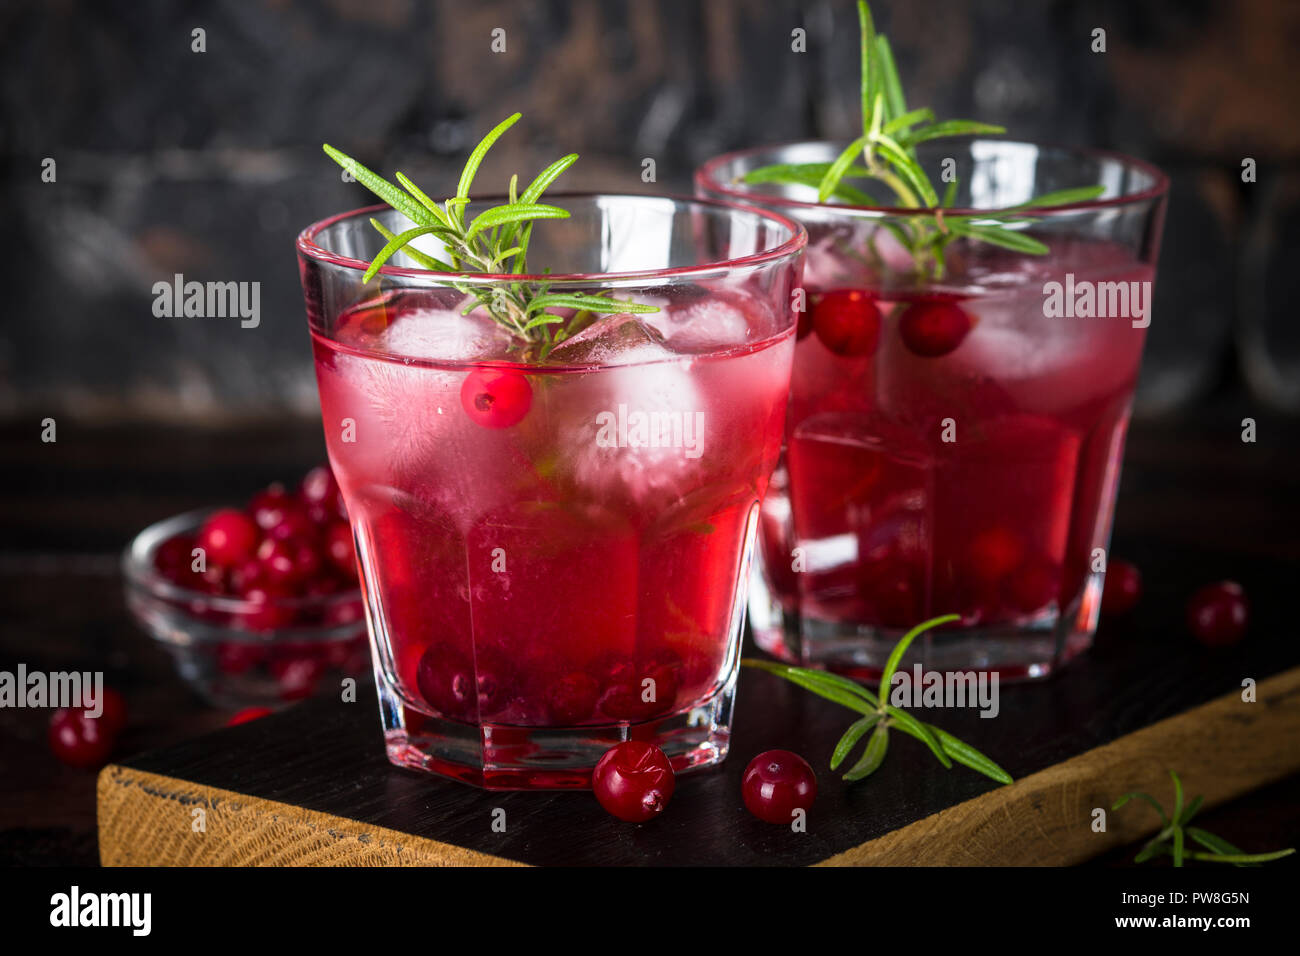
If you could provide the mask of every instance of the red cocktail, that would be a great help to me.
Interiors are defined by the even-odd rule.
[[[1125,157],[980,140],[917,152],[939,182],[945,161],[954,162],[960,189],[940,215],[819,201],[812,187],[742,184],[747,172],[774,164],[828,162],[840,152],[834,143],[808,143],[720,156],[696,175],[701,194],[752,201],[800,219],[811,233],[804,282],[809,296],[800,322],[786,439],[786,456],[763,508],[761,566],[751,597],[751,618],[760,644],[787,659],[825,664],[875,677],[899,632],[928,617],[958,612],[961,623],[918,642],[914,658],[941,669],[994,668],[1007,678],[1041,676],[1088,645],[1094,632],[1125,430],[1150,309],[1165,182],[1159,171]],[[943,230],[981,221],[996,218],[1001,231],[978,242],[960,233],[947,238],[939,265],[916,252]],[[1052,189],[1093,185],[1102,196],[1088,201],[1005,211]]]
[[[715,762],[725,756],[750,546],[770,474],[779,458],[795,332],[791,301],[804,237],[795,225],[772,215],[711,203],[605,195],[564,198],[572,218],[538,229],[529,256],[570,273],[539,276],[447,275],[388,266],[377,289],[359,282],[365,259],[383,244],[355,213],[312,226],[299,241],[327,445],[356,534],[389,754],[393,761],[492,787],[589,787],[591,767],[611,744],[631,736],[656,742],[679,769]],[[609,294],[659,311],[601,315],[558,344],[523,348],[474,302],[532,284],[554,293]]]

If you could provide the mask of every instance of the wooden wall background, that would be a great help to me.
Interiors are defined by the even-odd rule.
[[[0,310],[0,418],[65,415],[88,419],[239,420],[315,414],[316,402],[292,243],[298,228],[329,212],[360,204],[362,189],[343,184],[318,145],[327,139],[387,171],[400,166],[433,191],[449,185],[468,146],[492,124],[516,108],[526,116],[485,169],[486,182],[501,181],[571,149],[584,154],[569,186],[637,191],[642,158],[656,159],[660,190],[687,192],[694,164],[725,148],[850,131],[856,86],[855,17],[850,0],[440,0],[210,0],[181,4],[157,0],[12,0],[0,8],[0,247],[5,301]],[[1160,413],[1252,384],[1259,394],[1291,401],[1269,385],[1300,369],[1300,328],[1287,309],[1300,284],[1291,263],[1300,248],[1300,100],[1295,97],[1300,6],[1287,0],[876,0],[877,19],[893,39],[910,97],[946,113],[1004,123],[1018,137],[1122,149],[1153,159],[1172,172],[1175,184],[1141,396],[1147,414]],[[151,285],[178,272],[190,279],[261,282],[262,325],[242,330],[235,320],[154,318]],[[1260,164],[1257,184],[1240,182],[1240,162],[1249,155]],[[790,32],[807,29],[808,53],[791,53]],[[1107,29],[1107,54],[1088,49],[1095,27]],[[506,29],[506,53],[488,50],[495,27]],[[206,30],[206,53],[191,52],[193,28]],[[40,181],[45,157],[57,162],[57,182]]]

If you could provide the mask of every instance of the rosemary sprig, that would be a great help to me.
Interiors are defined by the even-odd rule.
[[[517,175],[510,178],[507,202],[482,211],[466,222],[466,209],[474,179],[490,147],[521,118],[517,111],[493,128],[470,153],[460,176],[455,196],[436,203],[400,171],[394,175],[401,187],[393,184],[327,143],[323,150],[360,183],[416,225],[396,235],[373,217],[370,222],[388,241],[365,271],[362,282],[368,282],[395,253],[402,251],[427,270],[449,273],[527,274],[527,251],[536,220],[568,218],[567,210],[538,201],[545,190],[579,158],[571,153],[549,164],[520,194]],[[480,307],[511,334],[537,348],[542,357],[558,343],[576,334],[599,314],[659,312],[658,307],[581,292],[549,293],[550,283],[500,282],[489,286],[451,281],[450,285],[472,298],[462,315]],[[430,234],[443,243],[445,260],[414,248],[411,241]],[[557,314],[555,310],[571,310],[573,315]]]
[[[1166,815],[1162,805],[1150,794],[1143,792],[1129,792],[1120,797],[1112,806],[1113,813],[1135,798],[1150,803],[1160,817],[1163,828],[1143,846],[1135,858],[1135,862],[1141,863],[1161,855],[1172,855],[1174,867],[1182,867],[1186,859],[1230,864],[1236,866],[1252,866],[1289,856],[1295,852],[1294,848],[1256,854],[1247,854],[1225,840],[1200,828],[1188,826],[1204,800],[1200,795],[1185,806],[1182,782],[1177,773],[1169,770],[1174,786],[1174,806],[1172,814]],[[1187,838],[1210,852],[1187,849]]]
[[[1005,133],[1004,127],[968,120],[937,120],[930,108],[909,109],[887,37],[876,32],[867,0],[858,0],[861,52],[860,84],[862,132],[832,163],[779,164],[754,169],[743,177],[748,184],[771,183],[817,187],[819,203],[835,199],[855,205],[881,206],[871,195],[844,179],[874,179],[892,190],[898,205],[922,211],[902,222],[881,222],[912,254],[915,272],[939,279],[945,274],[945,248],[958,237],[988,243],[1030,254],[1046,254],[1047,246],[1020,230],[1035,220],[1021,217],[1008,220],[998,216],[1027,209],[1082,201],[1098,197],[1105,189],[1099,185],[1045,194],[1018,206],[999,210],[997,215],[947,215],[943,210],[952,208],[958,185],[955,178],[947,183],[944,197],[940,199],[923,167],[918,163],[915,148],[918,144],[943,137]]]
[[[919,720],[900,708],[888,704],[890,682],[907,649],[915,638],[929,629],[960,619],[959,615],[950,614],[923,622],[906,633],[893,648],[881,676],[880,696],[854,681],[841,675],[749,658],[742,659],[742,665],[772,673],[822,697],[863,715],[846,730],[834,749],[830,765],[831,770],[837,770],[870,731],[870,736],[860,758],[843,777],[848,783],[865,778],[880,767],[887,753],[890,729],[896,729],[923,742],[946,769],[956,762],[1004,784],[1014,781],[1001,767],[979,751],[937,727]]]

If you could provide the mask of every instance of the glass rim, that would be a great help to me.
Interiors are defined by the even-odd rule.
[[[677,205],[702,206],[717,210],[741,212],[783,227],[791,236],[773,248],[743,256],[687,266],[643,270],[585,273],[509,273],[445,272],[384,264],[377,274],[409,279],[437,280],[439,285],[452,283],[486,285],[508,282],[542,282],[560,284],[590,284],[610,282],[672,280],[721,275],[739,268],[749,268],[793,258],[803,251],[808,241],[807,231],[798,221],[749,202],[655,193],[562,192],[548,194],[549,201],[611,199],[643,201],[667,200]],[[329,251],[316,242],[316,237],[325,229],[345,220],[393,208],[384,202],[340,212],[310,224],[298,234],[295,244],[300,255],[317,262],[363,273],[369,266],[369,262]],[[471,198],[471,204],[508,201],[504,194]]]
[[[1042,150],[1053,150],[1085,157],[1115,160],[1144,172],[1153,179],[1152,185],[1139,191],[1119,196],[1007,211],[1003,208],[944,208],[945,215],[980,216],[1041,216],[1048,214],[1110,209],[1162,198],[1167,194],[1169,183],[1168,175],[1151,162],[1114,150],[1018,140],[972,137],[964,140],[966,144],[985,143],[1014,146],[1030,146]],[[696,169],[693,178],[696,188],[724,195],[732,202],[757,203],[796,210],[827,210],[852,214],[867,214],[872,218],[895,217],[912,217],[932,211],[926,208],[912,207],[857,205],[846,203],[824,203],[758,193],[720,180],[715,173],[724,164],[763,153],[796,147],[829,144],[846,146],[849,140],[814,139],[789,141],[727,152],[708,159]]]

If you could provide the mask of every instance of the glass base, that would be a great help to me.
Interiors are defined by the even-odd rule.
[[[425,771],[492,790],[590,789],[593,767],[610,748],[625,740],[645,740],[664,750],[677,774],[722,762],[728,752],[735,678],[711,697],[690,708],[646,722],[559,728],[463,723],[412,708],[381,677],[378,681],[381,714],[389,760],[396,765]]]
[[[1100,603],[1101,576],[1093,575],[1077,601],[1063,611],[1047,610],[1030,621],[927,632],[916,639],[899,667],[907,670],[919,663],[923,670],[997,672],[999,682],[1016,682],[1046,678],[1091,646]],[[766,652],[786,662],[808,667],[823,667],[862,681],[877,682],[892,649],[905,632],[848,621],[825,621],[785,608],[759,572],[752,576],[749,598],[749,619],[756,643]]]

